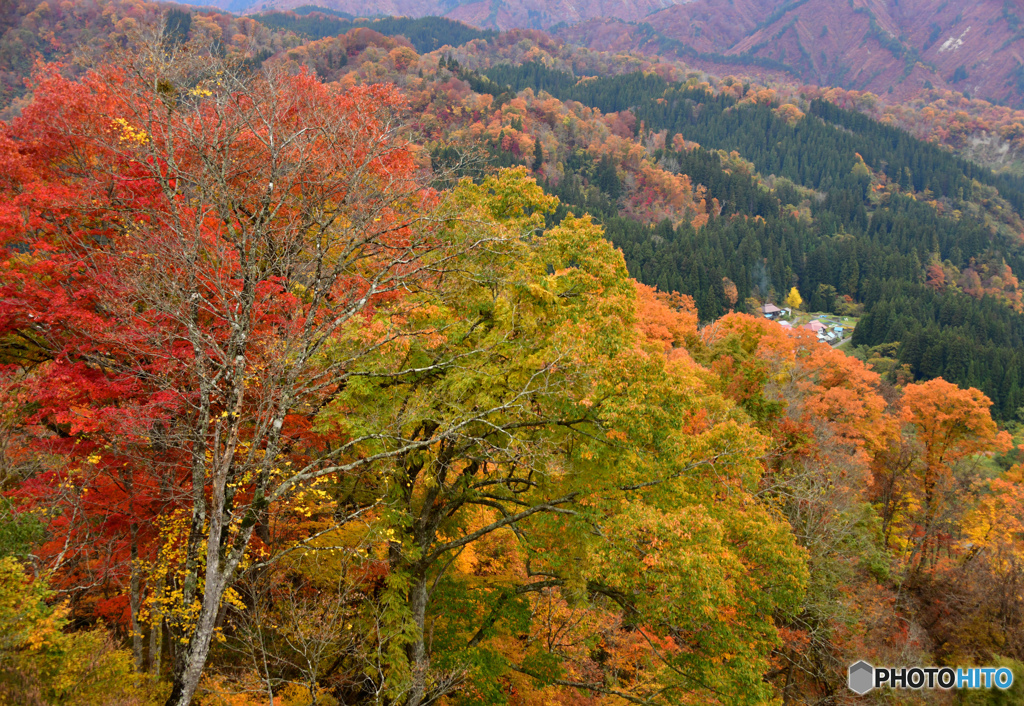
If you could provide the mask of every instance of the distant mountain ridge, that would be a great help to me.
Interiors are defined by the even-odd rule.
[[[1024,6],[1009,0],[847,0],[696,0],[659,11],[634,24],[613,20],[592,20],[559,30],[561,38],[596,49],[639,50],[649,54],[678,55],[711,69],[739,65],[776,73],[784,73],[803,82],[894,94],[899,98],[908,97],[927,87],[944,88],[1021,107],[1024,94]]]
[[[567,41],[600,50],[636,50],[652,55],[674,55],[717,73],[742,73],[781,76],[807,83],[894,94],[895,99],[907,99],[926,87],[943,88],[1015,106],[1024,106],[1024,6],[1012,0],[691,0],[600,0],[584,3],[566,0],[318,0],[315,4],[352,17],[397,16],[439,16],[487,29],[529,28],[555,31]],[[310,0],[214,0],[213,4],[239,14],[291,9],[310,4]]]
[[[607,18],[635,22],[684,0],[590,0],[586,2],[575,0],[317,0],[316,5],[355,17],[369,17],[386,15],[415,17],[436,16],[462,21],[481,28],[502,30],[514,28],[547,29],[559,24],[573,24],[599,18]],[[287,10],[310,4],[310,0],[196,0],[192,5],[212,5],[235,13],[251,13],[273,10]]]

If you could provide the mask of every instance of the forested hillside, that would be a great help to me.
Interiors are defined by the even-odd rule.
[[[962,0],[958,3],[929,0],[695,0],[674,5],[630,23],[606,17],[559,28],[564,39],[597,49],[632,49],[655,55],[681,57],[715,73],[745,71],[751,74],[893,96],[906,103],[927,89],[952,90],[1019,108],[1024,106],[1024,63],[1021,58],[1024,36],[1020,4],[1006,0]]]
[[[141,31],[161,31],[164,27],[170,34],[199,38],[221,46],[230,53],[263,60],[284,48],[296,46],[302,42],[295,36],[272,32],[253,20],[217,12],[194,12],[164,3],[129,0],[76,0],[72,2],[49,2],[42,0],[0,3],[0,118],[21,106],[19,100],[26,92],[25,82],[31,74],[36,61],[61,62],[68,73],[77,73],[90,64],[107,57]]]
[[[357,20],[351,17],[345,18],[320,8],[297,8],[295,12],[277,12],[263,13],[254,17],[259,23],[273,30],[291,32],[307,39],[319,39],[341,35],[356,27],[366,27],[387,36],[402,36],[409,40],[418,53],[427,53],[445,46],[459,46],[475,39],[488,39],[495,35],[495,31],[483,31],[462,23],[437,17],[412,18],[382,18],[371,20]]]
[[[769,92],[741,99],[730,92],[675,84],[653,74],[634,74],[579,82],[571,75],[531,63],[515,66],[503,64],[485,72],[495,81],[521,90],[527,86],[610,113],[630,108],[638,131],[659,134],[659,145],[683,144],[683,152],[664,147],[652,154],[661,165],[689,176],[718,204],[717,213],[704,225],[663,223],[652,229],[608,212],[607,233],[623,251],[632,274],[645,283],[694,296],[702,319],[712,320],[749,299],[780,301],[794,285],[813,310],[834,311],[844,300],[863,304],[868,318],[853,340],[869,346],[903,341],[894,358],[915,378],[940,377],[981,388],[995,401],[996,414],[1012,420],[1024,403],[1024,358],[1019,337],[986,326],[963,329],[965,319],[1007,320],[1012,331],[1024,322],[1016,273],[1024,269],[1024,244],[1020,216],[1024,209],[1024,181],[1017,177],[994,174],[896,129],[819,100],[807,103],[805,114],[793,104],[781,108]],[[876,323],[875,306],[893,307],[892,297],[930,299],[933,290],[959,314],[915,316],[909,307],[894,325]],[[751,176],[734,174],[708,149],[739,153],[760,175],[771,176],[775,189],[761,189]],[[971,366],[957,352],[976,345]],[[921,366],[922,347],[929,352],[927,365]],[[572,202],[565,189],[554,192]]]
[[[572,23],[595,17],[616,17],[628,20],[636,20],[672,5],[680,0],[604,0],[599,3],[579,3],[568,0],[557,0],[542,2],[535,0],[317,0],[314,4],[307,0],[214,0],[207,2],[192,0],[189,5],[212,5],[237,13],[249,13],[292,10],[313,4],[350,18],[361,17],[399,16],[417,18],[435,16],[469,24],[475,27],[499,30],[518,28],[546,29],[560,23]]]
[[[433,51],[435,22],[392,20],[347,26],[325,16],[268,15],[272,27],[210,11],[100,1],[16,13],[16,34],[38,19],[70,42],[76,13],[108,35],[52,50],[78,63],[37,65],[0,126],[0,703],[237,706],[375,704],[392,706],[851,703],[845,669],[860,658],[877,665],[1008,666],[1019,678],[1011,692],[878,691],[866,703],[1015,703],[1024,687],[1024,353],[1024,183],[838,105],[851,94],[771,88],[732,77],[716,79],[679,63],[571,47],[537,31],[484,34]],[[760,315],[758,307],[787,300],[799,309],[858,316],[850,354]]]

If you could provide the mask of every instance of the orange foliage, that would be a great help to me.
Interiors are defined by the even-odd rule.
[[[659,292],[653,287],[633,281],[638,295],[638,313],[636,326],[645,341],[661,345],[666,353],[672,354],[675,350],[680,354],[686,354],[682,347],[696,335],[698,318],[693,298],[687,295]]]
[[[1008,432],[1000,432],[989,413],[992,402],[985,394],[974,388],[962,389],[939,378],[926,382],[910,385],[904,390],[902,419],[916,430],[915,440],[922,446],[924,464],[931,470],[947,469],[966,456],[990,450],[1007,451],[1013,444]]]

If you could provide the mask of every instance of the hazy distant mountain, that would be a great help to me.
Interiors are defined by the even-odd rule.
[[[483,28],[514,28],[554,29],[565,39],[597,49],[629,49],[654,54],[674,54],[719,72],[787,74],[791,80],[887,93],[903,99],[926,87],[949,88],[975,96],[1021,105],[1024,94],[1024,7],[1016,0],[595,0],[587,2],[568,0],[313,0],[317,5],[355,17],[383,15],[443,16]],[[312,0],[213,0],[219,7],[235,12],[290,9],[310,4]]]
[[[672,53],[708,64],[740,64],[748,69],[785,73],[802,81],[906,96],[929,85],[1020,105],[1024,89],[1024,9],[1018,1],[998,0],[697,0],[658,11],[638,22],[628,23],[611,19],[591,20],[560,31],[565,39],[600,49],[637,49],[650,53]]]
[[[651,14],[687,0],[406,0],[295,0],[196,0],[193,4],[212,5],[234,12],[258,12],[264,10],[284,10],[312,4],[357,17],[383,15],[420,17],[427,16],[441,16],[463,21],[483,28],[498,29],[522,28],[547,29],[558,24],[572,24],[596,18],[608,18],[629,21],[639,21]]]

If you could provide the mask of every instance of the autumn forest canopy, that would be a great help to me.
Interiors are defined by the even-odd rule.
[[[0,704],[143,706],[563,704],[567,706],[850,703],[849,664],[1010,667],[1019,679],[1010,692],[874,694],[869,703],[1024,703],[1024,305],[1024,177],[971,160],[957,141],[981,125],[1024,149],[1024,114],[952,95],[912,112],[854,91],[710,76],[676,62],[582,49],[533,31],[485,32],[439,18],[366,20],[310,11],[250,17],[130,0],[73,0],[0,8]],[[767,304],[857,322],[840,347],[763,316]]]

